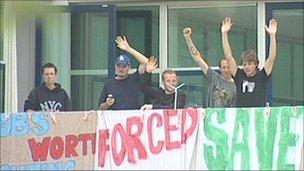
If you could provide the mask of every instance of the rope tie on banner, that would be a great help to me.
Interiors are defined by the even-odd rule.
[[[205,121],[206,113],[205,114],[205,109],[202,109],[201,116],[203,120],[204,121]]]
[[[50,112],[50,115],[52,120],[54,124],[57,124],[58,122],[56,118],[55,112]]]
[[[143,123],[145,119],[145,115],[147,114],[143,113],[140,118],[140,121]],[[142,111],[145,112],[145,111],[146,110]]]
[[[292,106],[291,108],[293,118],[294,117],[298,116],[297,115],[297,106]]]
[[[268,101],[266,104],[266,110],[265,115],[267,119],[270,117],[271,111]]]
[[[84,115],[83,120],[86,121],[87,121],[89,115],[95,111],[93,110],[91,110],[84,113]]]
[[[104,113],[104,110],[101,110],[101,114],[103,123],[106,129],[108,129],[109,128],[106,123],[106,119],[107,119]]]

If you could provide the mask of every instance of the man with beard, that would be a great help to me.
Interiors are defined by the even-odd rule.
[[[126,38],[118,36],[115,41],[116,41],[118,47],[122,50],[132,55],[140,64],[139,68],[136,72],[132,74],[128,74],[131,67],[131,62],[129,56],[126,54],[121,54],[116,58],[115,63],[116,77],[107,81],[104,86],[100,96],[99,103],[99,110],[134,110],[139,109],[141,105],[140,102],[139,77],[139,73],[143,73],[145,69],[144,65],[148,62],[148,59],[143,55],[131,47],[128,43]]]

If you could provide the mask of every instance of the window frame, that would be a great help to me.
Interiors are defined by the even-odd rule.
[[[273,11],[278,10],[287,10],[300,9],[304,9],[304,2],[269,2],[265,3],[266,14],[265,15],[265,25],[269,24],[267,23],[273,16]],[[266,100],[270,102],[271,105],[273,101],[273,90],[272,79],[271,77],[267,86],[267,91]],[[292,104],[293,105],[295,105],[303,103],[303,101],[295,100],[294,98],[294,94],[295,86],[293,81],[293,77],[291,77],[292,79],[291,84],[292,100],[291,98]],[[266,43],[265,53],[268,54],[269,50],[270,38],[268,34],[267,33],[265,41]],[[278,103],[289,103],[286,101],[290,101],[287,99],[282,99],[278,98]],[[294,60],[292,60],[292,65],[294,65]],[[266,60],[268,57],[267,55]],[[292,72],[290,73],[293,73],[293,69]],[[293,76],[293,74],[290,75]]]

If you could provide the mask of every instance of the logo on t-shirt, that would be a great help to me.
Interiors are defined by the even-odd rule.
[[[228,107],[232,105],[233,103],[234,95],[229,89],[225,89],[222,85],[218,84],[214,87],[212,96],[213,104],[214,107],[224,107],[224,106]]]
[[[53,101],[46,101],[41,103],[40,104],[41,108],[43,111],[52,112],[59,111],[59,110],[62,106],[63,105],[59,102]]]
[[[243,93],[247,92],[252,93],[254,90],[255,86],[255,82],[250,82],[246,80],[243,80],[242,87],[242,91]]]

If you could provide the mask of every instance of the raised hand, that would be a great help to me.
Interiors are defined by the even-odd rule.
[[[228,33],[231,29],[234,23],[232,22],[230,17],[225,17],[224,20],[222,20],[221,32],[224,33]]]
[[[130,49],[130,47],[125,36],[121,37],[122,36],[117,36],[115,40],[116,44],[117,42],[117,48],[118,46],[121,50],[126,51],[129,49]]]
[[[277,21],[275,19],[271,19],[269,22],[269,25],[268,28],[265,24],[265,28],[269,35],[270,34],[276,34],[277,30]]]
[[[191,28],[188,28],[188,27],[184,29],[183,32],[184,37],[190,37],[192,33]]]
[[[146,65],[146,72],[150,73],[158,67],[157,60],[158,59],[153,56],[151,56],[148,60],[147,64]]]

